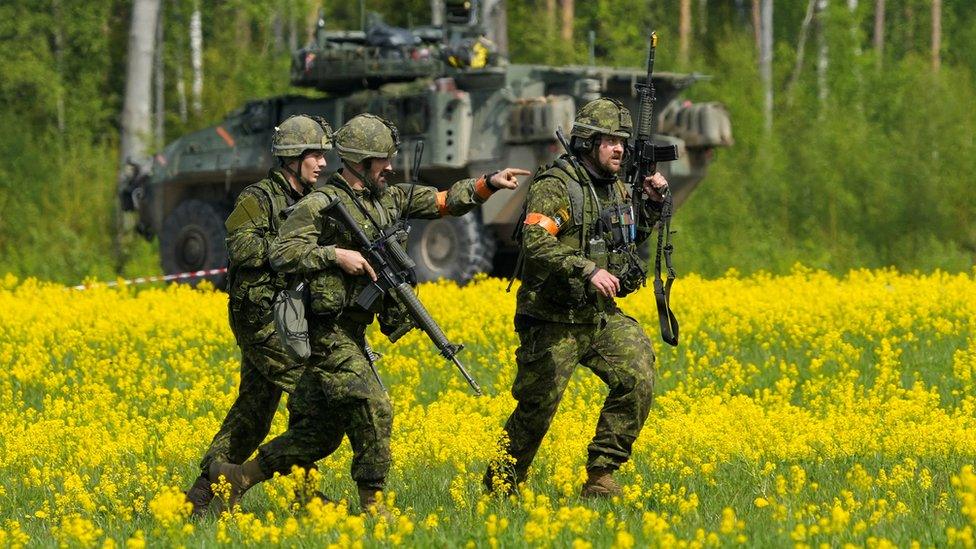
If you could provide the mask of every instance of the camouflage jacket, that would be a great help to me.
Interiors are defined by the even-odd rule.
[[[524,256],[522,283],[517,295],[516,313],[542,320],[567,323],[595,323],[601,315],[616,310],[615,300],[598,295],[589,278],[598,266],[621,278],[622,296],[635,290],[644,282],[640,277],[625,274],[632,262],[638,261],[637,246],[648,238],[660,216],[660,205],[651,202],[645,203],[639,216],[640,224],[633,228],[632,242],[615,245],[599,223],[600,211],[587,185],[593,177],[583,168],[583,182],[563,156],[554,163],[539,170],[530,184],[526,206],[527,216],[522,235],[522,252]],[[618,177],[611,181],[591,185],[602,208],[630,205],[630,190]],[[606,243],[607,253],[600,253],[596,245],[591,249],[591,239],[602,237]]]
[[[239,343],[255,342],[267,338],[273,329],[271,305],[274,294],[286,284],[284,275],[273,270],[268,259],[270,244],[276,235],[284,216],[284,210],[298,201],[303,195],[293,190],[280,171],[271,170],[267,178],[245,188],[238,197],[233,210],[225,222],[227,233],[226,243],[229,255],[228,284],[230,325]]]
[[[342,316],[359,323],[371,324],[374,313],[363,311],[353,304],[359,293],[370,281],[366,275],[353,276],[341,271],[336,261],[336,247],[362,251],[351,235],[342,229],[339,224],[323,213],[324,208],[335,199],[341,200],[345,208],[370,239],[378,237],[378,231],[353,201],[353,196],[384,229],[401,217],[431,219],[447,215],[460,216],[484,202],[493,192],[482,179],[466,179],[455,182],[448,191],[439,191],[433,187],[417,185],[407,210],[410,185],[391,185],[379,199],[373,198],[369,191],[352,189],[340,173],[334,173],[328,181],[299,202],[282,226],[277,239],[272,246],[270,257],[274,268],[283,272],[303,274],[309,282],[312,312],[317,315]]]

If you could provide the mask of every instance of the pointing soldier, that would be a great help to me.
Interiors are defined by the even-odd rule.
[[[614,496],[622,491],[611,475],[630,457],[634,442],[641,430],[652,402],[655,358],[648,338],[638,323],[619,309],[613,297],[628,295],[642,285],[644,276],[636,246],[646,240],[659,216],[666,181],[658,172],[644,180],[644,193],[651,198],[642,204],[639,225],[635,225],[628,187],[618,178],[633,125],[628,109],[613,99],[599,98],[580,108],[573,126],[570,147],[573,158],[564,155],[537,173],[529,189],[521,241],[524,261],[514,323],[521,342],[516,354],[517,372],[512,391],[518,406],[506,422],[507,450],[515,465],[490,467],[485,476],[486,488],[513,492],[526,475],[554,415],[574,369],[581,363],[610,387],[587,455],[587,480],[581,491],[583,497]]]
[[[272,154],[278,158],[278,166],[270,171],[267,178],[245,188],[238,197],[234,208],[226,221],[229,258],[228,283],[230,325],[242,354],[239,392],[200,464],[202,472],[186,494],[196,517],[204,514],[214,495],[207,475],[213,462],[243,463],[267,436],[282,393],[292,393],[301,372],[301,366],[287,354],[274,330],[271,303],[276,292],[286,286],[285,276],[274,271],[269,261],[269,250],[283,217],[282,212],[310,192],[326,165],[325,152],[332,148],[332,129],[324,119],[297,114],[282,122],[275,130],[272,141]]]
[[[371,239],[401,218],[432,218],[463,215],[479,205],[500,188],[515,189],[518,175],[530,175],[527,171],[509,168],[479,178],[458,181],[445,192],[426,186],[390,185],[386,178],[392,174],[391,163],[399,144],[397,129],[381,117],[365,114],[350,119],[335,135],[335,143],[343,168],[298,204],[283,225],[270,253],[273,266],[281,271],[305,275],[311,291],[309,324],[312,354],[289,404],[291,419],[288,431],[260,447],[257,458],[239,466],[217,463],[210,468],[210,481],[223,476],[230,482],[232,503],[253,485],[279,473],[288,472],[293,465],[313,462],[334,452],[348,435],[353,450],[352,477],[356,481],[362,510],[386,514],[377,496],[383,490],[390,465],[390,440],[393,408],[370,364],[365,345],[365,330],[378,315],[381,329],[387,335],[402,331],[409,321],[400,304],[389,295],[379,299],[375,310],[364,310],[355,304],[356,298],[377,275],[351,236],[322,212],[337,199]]]

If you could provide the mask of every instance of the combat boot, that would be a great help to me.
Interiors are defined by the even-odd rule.
[[[227,509],[232,509],[238,505],[245,492],[255,485],[269,478],[261,469],[256,460],[250,460],[241,465],[219,462],[213,462],[209,469],[209,480],[215,484],[219,482],[220,477],[224,477],[230,486],[230,493],[225,504]]]
[[[588,498],[608,498],[622,494],[622,489],[612,477],[613,470],[602,468],[587,469],[588,477],[580,492],[581,497]]]
[[[392,523],[395,519],[379,496],[383,491],[372,488],[360,488],[358,490],[360,499],[360,503],[362,512],[371,516],[385,518],[388,523]]]
[[[184,492],[186,498],[192,505],[191,515],[195,518],[200,518],[205,515],[214,496],[214,493],[211,487],[211,482],[206,475],[201,474],[187,491]]]

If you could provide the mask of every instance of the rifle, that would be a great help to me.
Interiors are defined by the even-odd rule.
[[[653,143],[652,134],[653,112],[656,99],[652,77],[657,41],[656,32],[652,32],[650,37],[646,81],[637,85],[639,107],[636,128],[635,141],[629,151],[626,181],[630,186],[633,211],[635,223],[639,223],[639,219],[642,203],[646,198],[643,191],[643,183],[646,177],[657,172],[657,163],[678,160],[677,145],[660,146]],[[670,293],[675,276],[671,259],[673,248],[671,241],[670,221],[673,211],[673,200],[670,190],[666,188],[663,193],[664,197],[659,228],[655,270],[654,288],[663,341],[673,346],[677,346],[679,326],[676,318],[670,307]],[[666,284],[661,279],[661,265],[662,251],[665,258],[668,274]]]
[[[466,381],[478,396],[482,394],[480,387],[467,371],[456,355],[463,349],[463,345],[451,343],[440,327],[417,297],[410,283],[414,264],[398,241],[398,237],[402,230],[398,223],[381,232],[378,238],[371,241],[337,198],[324,208],[324,213],[334,219],[350,233],[377,274],[379,278],[362,290],[355,303],[364,310],[371,310],[375,302],[389,292],[403,303],[415,325],[425,332],[443,356],[454,363]],[[407,332],[400,329],[389,337],[393,342]]]

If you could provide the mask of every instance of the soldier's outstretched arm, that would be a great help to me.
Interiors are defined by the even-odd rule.
[[[281,226],[277,238],[271,242],[270,259],[272,267],[276,270],[289,273],[304,273],[313,272],[337,265],[335,245],[319,245],[320,241],[329,242],[329,234],[332,229],[322,211],[330,199],[323,193],[315,192],[300,201]]]
[[[402,202],[398,205],[401,209],[409,207],[405,213],[407,217],[414,218],[430,219],[447,216],[462,216],[486,201],[493,193],[502,188],[515,189],[518,185],[517,177],[531,175],[528,171],[516,168],[506,168],[492,174],[487,174],[478,178],[463,179],[456,182],[446,191],[439,191],[434,187],[416,185],[413,196],[410,200],[410,185],[397,185],[397,199]]]
[[[523,243],[525,260],[538,264],[548,271],[562,276],[586,278],[596,269],[595,263],[580,255],[578,251],[560,242],[557,237],[563,231],[570,230],[572,224],[569,197],[564,183],[555,178],[547,177],[533,181],[528,194],[525,224],[523,228]]]
[[[226,241],[230,263],[242,267],[261,267],[266,264],[270,244],[268,236],[270,229],[270,212],[263,196],[251,191],[245,191],[240,194],[231,213],[225,221],[225,227],[227,231]]]

